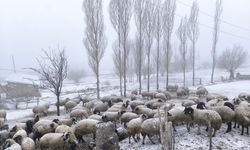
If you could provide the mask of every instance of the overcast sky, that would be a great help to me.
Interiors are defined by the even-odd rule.
[[[84,14],[82,10],[82,6],[83,0],[0,0],[0,68],[12,69],[12,65],[11,56],[14,56],[17,68],[18,69],[29,67],[33,67],[37,65],[35,58],[42,54],[41,49],[44,48],[61,46],[66,48],[66,52],[69,59],[70,66],[79,68],[83,66],[85,70],[89,71],[86,53],[82,40],[84,36]],[[250,55],[250,0],[224,0],[223,5],[222,20],[226,21],[221,23],[218,47],[218,54],[227,47],[231,47],[235,44],[241,44],[248,52]],[[213,26],[213,18],[208,16],[214,14],[215,0],[198,0],[200,7],[200,9],[203,13],[199,15],[199,22],[204,25],[200,27],[200,32],[199,39],[197,43],[197,48],[201,61],[210,60],[211,55],[210,54],[212,46],[212,29],[208,28]],[[112,44],[116,38],[116,34],[109,20],[108,9],[109,0],[104,0],[104,16],[106,28],[106,34],[108,38],[108,44],[104,58],[103,58],[101,67],[103,72],[111,72],[113,68],[112,55]],[[176,14],[182,16],[189,15],[190,10],[193,0],[178,0]],[[131,21],[130,38],[133,39],[135,31],[136,31],[133,18]],[[174,30],[173,37],[173,42],[176,48],[178,47],[178,41]],[[175,22],[175,30],[179,23],[180,17],[176,15]]]

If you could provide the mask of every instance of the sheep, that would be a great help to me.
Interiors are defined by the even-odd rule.
[[[235,112],[230,108],[226,106],[217,106],[215,107],[211,107],[211,109],[217,112],[218,112],[222,119],[222,121],[223,123],[227,123],[227,127],[228,125],[226,132],[226,133],[230,132],[232,128],[232,124],[231,122],[235,120]]]
[[[180,123],[185,123],[186,125],[187,130],[190,131],[190,124],[192,121],[191,117],[185,115],[184,113],[185,107],[181,106],[177,106],[173,107],[172,105],[172,109],[170,106],[167,110],[168,110],[168,116],[171,116],[167,119],[172,122],[173,128],[175,132],[176,130],[175,126]],[[165,112],[160,113],[162,112],[159,113],[164,114]],[[154,116],[154,117],[158,117],[159,115],[158,116]]]
[[[42,115],[47,116],[48,111],[49,107],[49,104],[47,104],[43,105],[35,106],[32,110],[34,114],[34,116],[38,115],[39,114],[44,114]]]
[[[4,146],[3,146],[5,150],[22,150],[22,147],[12,139],[8,139],[4,142]]]
[[[179,88],[178,88],[177,92],[176,92],[178,97],[187,96],[189,93],[189,89],[185,87],[181,87]]]
[[[122,102],[114,104],[114,105],[107,110],[107,112],[113,112],[126,111],[129,101],[127,101],[126,104],[122,103]]]
[[[42,150],[47,148],[55,150],[59,150],[67,148],[65,149],[71,149],[75,148],[77,146],[77,142],[72,136],[72,134],[67,132],[68,133],[48,133],[42,136],[39,143],[40,143],[40,147]]]
[[[133,119],[128,122],[127,125],[128,135],[129,139],[129,143],[131,143],[130,138],[131,140],[131,135],[136,143],[137,141],[135,137],[136,134],[140,134],[141,130],[141,126],[142,122],[148,118],[146,114],[145,116],[144,114],[142,115],[138,118]]]
[[[74,109],[76,110],[72,110],[70,113],[70,118],[76,118],[77,120],[81,120],[85,118],[88,118],[88,112],[86,110],[80,109]]]
[[[108,108],[108,104],[106,103],[99,103],[95,104],[93,109],[93,113],[96,114],[98,113],[100,116],[100,112],[105,112]]]
[[[154,98],[160,99],[165,101],[171,98],[167,97],[166,96],[164,93],[158,93],[154,95],[156,96]]]
[[[41,137],[42,136],[47,133],[54,132],[56,128],[59,125],[55,122],[58,122],[58,120],[52,120],[54,121],[48,120],[40,120],[34,124],[33,127],[33,139],[35,142],[37,138],[39,140]]]
[[[146,102],[145,103],[144,105],[151,109],[153,109],[153,104],[158,102],[163,103],[163,100],[161,99],[152,99],[154,100],[150,100]]]
[[[220,116],[216,111],[210,110],[206,110],[194,109],[191,107],[186,107],[184,110],[184,114],[191,116],[192,120],[199,125],[205,124],[207,127],[209,124],[209,120],[211,123],[211,127],[213,130],[213,138],[216,134],[216,131],[220,129],[221,128],[222,120]],[[198,128],[198,134],[200,134],[200,128]]]
[[[136,95],[138,95],[138,91],[137,90],[133,90],[132,92],[131,90],[131,94]]]
[[[23,137],[27,137],[27,132],[23,129],[19,129],[14,135],[12,138],[14,139],[19,136]]]
[[[60,100],[59,102],[59,106],[63,106],[71,99],[67,98],[63,100]],[[58,103],[58,102],[56,102],[55,104],[57,107]]]
[[[250,103],[250,94],[248,93],[241,93],[237,96],[241,99],[243,99]]]
[[[133,119],[137,118],[140,116],[132,112],[127,112],[123,114],[122,114],[120,118],[122,124],[123,122],[125,127],[126,127],[126,123]]]
[[[207,89],[205,87],[201,86],[197,88],[196,95],[200,96],[198,97],[205,96],[209,93],[208,92]]]
[[[76,136],[74,134],[74,126],[70,127],[66,125],[61,125],[57,127],[55,131],[55,133],[70,133],[71,135],[71,139],[74,139],[72,140],[76,141]]]
[[[173,92],[177,92],[178,88],[178,85],[168,85],[166,89],[168,90],[166,91]]]
[[[66,111],[66,112],[70,112],[76,105],[77,107],[77,103],[74,101],[71,100],[69,101],[67,103],[66,102],[64,106]]]
[[[5,122],[7,119],[6,118],[7,114],[5,110],[0,110],[0,118],[3,118]]]
[[[22,150],[35,150],[35,143],[31,138],[27,137],[23,137],[19,135],[20,136],[15,137],[14,139],[20,146],[21,144]]]
[[[219,105],[217,104],[223,102],[223,100],[221,99],[215,98],[217,99],[213,99],[209,101],[207,102],[209,103],[207,103],[209,107],[213,107]]]
[[[121,110],[120,112],[104,112],[102,116],[102,121],[108,122],[109,121],[114,122],[116,126],[116,123],[120,118],[122,114]]]
[[[154,92],[150,92],[144,91],[142,92],[141,93],[142,97],[144,98],[153,99],[154,98],[156,93]]]
[[[154,116],[155,112],[151,109],[144,106],[145,107],[141,107],[137,106],[134,110],[133,112],[140,115],[140,114],[144,114],[148,116],[150,118],[152,118]]]
[[[155,144],[151,138],[154,135],[158,135],[160,138],[160,122],[159,118],[152,118],[145,120],[141,125],[141,134],[143,138],[142,144],[144,145],[145,143],[145,139],[147,135],[149,139],[152,143],[153,144]]]
[[[16,124],[12,127],[14,128],[14,126],[16,131],[19,127],[20,128],[24,129],[27,133],[28,134],[32,133],[33,125],[37,122],[39,121],[39,117],[37,114],[33,120],[33,118],[28,120],[23,123],[19,122],[21,123],[14,123]],[[13,128],[12,130],[14,130]]]
[[[132,110],[134,110],[136,106],[140,105],[144,105],[145,102],[141,100],[135,100],[131,102],[130,101],[130,106]]]
[[[182,106],[184,107],[188,107],[196,104],[194,101],[190,100],[186,100],[182,101]]]
[[[114,96],[106,96],[101,98],[101,100],[103,103],[107,102],[105,103],[111,102],[112,104],[120,102],[123,102],[122,98],[118,96],[112,95]]]
[[[95,139],[96,128],[96,124],[100,122],[100,121],[92,119],[84,119],[78,122],[74,125],[74,133],[76,137],[79,141],[84,141],[82,137],[84,135],[91,134],[91,132],[94,136],[92,137]]]
[[[60,119],[60,123],[66,125],[70,126],[76,123],[77,121],[77,119],[73,117],[72,118],[64,119]]]
[[[249,128],[248,128],[250,125],[250,109],[247,108],[243,106],[239,106],[235,108],[235,116],[236,120],[238,123],[238,124],[242,126],[241,136],[242,135],[244,134],[244,128],[247,128],[247,134],[249,134]]]
[[[62,133],[69,132],[73,133],[73,129],[70,127],[66,125],[61,125],[57,126],[57,128],[55,129],[55,133]]]
[[[102,116],[95,114],[92,115],[88,117],[88,119],[92,119],[100,121],[102,121]]]

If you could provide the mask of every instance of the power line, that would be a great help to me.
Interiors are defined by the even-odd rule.
[[[245,40],[250,41],[250,38],[237,35],[226,31],[220,30],[218,31],[224,34],[230,35],[230,36]],[[202,26],[210,29],[213,30],[214,28],[208,25],[201,23],[197,23]],[[184,17],[178,14],[174,14],[177,16],[181,18]]]
[[[239,26],[229,22],[222,19],[220,19],[221,22],[228,25],[233,27],[236,28],[241,29],[239,30],[244,30],[250,32],[250,29],[243,27]],[[201,14],[202,14],[211,18],[213,18],[215,17],[206,12],[202,10],[199,10]],[[183,1],[177,0],[178,3],[183,5],[184,6],[188,7],[189,8],[193,7],[192,6],[182,2]]]

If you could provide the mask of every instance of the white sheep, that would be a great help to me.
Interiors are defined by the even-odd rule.
[[[33,129],[33,140],[36,141],[36,139],[40,139],[41,136],[47,133],[54,132],[56,128],[58,125],[55,121],[47,120],[40,120],[34,124]]]
[[[206,88],[202,86],[201,86],[197,88],[196,95],[200,96],[199,97],[208,95],[208,92]]]
[[[4,118],[4,121],[8,120],[6,118],[7,114],[5,110],[0,110],[0,118]]]
[[[94,136],[94,140],[95,138],[96,128],[96,124],[100,122],[100,121],[92,119],[84,119],[78,122],[74,125],[74,133],[77,138],[79,141],[83,141],[82,136],[89,134],[93,134]]]
[[[133,119],[131,120],[127,123],[127,127],[129,139],[129,144],[131,141],[130,142],[131,137],[131,135],[136,143],[137,141],[135,137],[135,135],[140,134],[141,130],[141,125],[143,121],[147,119],[147,116],[143,114],[144,115],[142,115],[138,118]]]
[[[4,146],[5,150],[22,150],[22,147],[12,139],[8,139],[4,142]]]
[[[160,122],[159,118],[149,118],[151,119],[146,119],[141,125],[141,134],[143,138],[143,142],[141,143],[145,144],[145,139],[147,135],[148,137],[153,144],[154,144],[153,140],[151,138],[152,136],[157,135],[158,135],[159,139],[160,137]]]
[[[35,150],[35,143],[31,138],[27,137],[23,137],[19,135],[20,136],[15,137],[14,139],[20,146],[21,144],[22,150]]]
[[[226,133],[231,131],[232,126],[232,122],[235,121],[235,112],[230,108],[226,106],[218,106],[214,107],[209,108],[215,111],[218,112],[222,119],[223,124],[224,123],[227,123],[228,127],[227,128]]]
[[[188,107],[184,109],[184,113],[187,115],[191,116],[192,120],[199,125],[204,125],[209,126],[209,120],[211,123],[211,127],[213,130],[213,136],[217,135],[216,134],[216,131],[220,129],[221,128],[222,120],[220,116],[216,111],[211,110],[207,110],[193,109],[192,107]],[[200,128],[198,128],[198,133],[200,133]]]
[[[120,118],[122,114],[121,110],[120,112],[104,112],[102,115],[102,120],[106,122],[110,121],[114,123],[115,123],[116,126],[116,122],[119,121]]]
[[[77,120],[81,120],[85,118],[88,118],[88,112],[86,110],[80,109],[75,109],[71,111],[70,114],[70,118],[76,118]]]
[[[145,102],[141,100],[133,100],[135,101],[131,101],[130,104],[131,109],[134,110],[136,106],[140,105],[144,105]]]
[[[69,100],[71,101],[66,102],[64,106],[66,111],[66,112],[70,112],[76,105],[77,107],[77,103],[75,101]]]
[[[93,112],[94,114],[98,114],[96,113],[100,114],[100,112],[105,112],[108,108],[108,104],[107,103],[99,102],[101,103],[97,103],[94,105]]]
[[[92,119],[100,121],[102,121],[102,116],[101,115],[93,114],[94,115],[90,115],[88,118],[88,119]]]
[[[41,149],[45,149],[47,148],[55,150],[59,150],[72,147],[73,145],[74,147],[78,144],[77,143],[74,139],[71,139],[71,134],[69,133],[48,133],[44,135],[41,138],[39,144],[40,142],[40,147]]]
[[[236,120],[238,123],[238,124],[242,126],[241,136],[242,135],[244,134],[244,128],[247,128],[247,134],[249,134],[249,130],[248,128],[250,125],[250,109],[244,106],[239,106],[235,108],[235,116]]]
[[[34,114],[34,116],[39,114],[43,114],[43,115],[47,116],[49,107],[49,104],[47,104],[43,105],[35,106],[32,110]]]
[[[126,123],[133,119],[137,118],[140,116],[132,112],[127,112],[122,114],[120,119],[122,124],[123,122],[124,124],[125,127],[126,125]]]
[[[154,116],[155,112],[151,109],[146,107],[147,106],[141,105],[143,106],[137,106],[134,110],[133,112],[140,115],[140,114],[144,114],[148,116],[150,118],[152,118]]]

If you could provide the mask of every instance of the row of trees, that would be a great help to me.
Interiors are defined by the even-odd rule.
[[[119,77],[120,81],[120,94],[126,97],[126,82],[128,74],[134,75],[134,72],[130,72],[133,67],[139,83],[139,93],[141,93],[142,87],[142,75],[146,73],[147,81],[147,90],[150,91],[150,75],[155,65],[156,67],[156,88],[159,89],[159,73],[163,74],[166,73],[166,88],[169,83],[169,77],[170,61],[173,54],[173,46],[171,44],[171,40],[174,24],[176,4],[176,0],[166,0],[163,2],[160,0],[137,0],[132,2],[132,0],[111,0],[109,6],[110,20],[117,34],[117,39],[113,44],[113,58],[115,66],[115,71]],[[100,99],[100,64],[107,45],[107,39],[104,33],[104,22],[102,6],[102,0],[84,0],[83,7],[85,18],[86,27],[85,32],[85,36],[83,42],[87,51],[89,63],[97,79],[97,98]],[[67,77],[67,67],[68,62],[65,54],[65,50],[59,48],[55,50],[44,51],[45,56],[38,59],[39,67],[31,69],[41,75],[44,87],[50,89],[56,95],[58,104],[60,97],[61,91],[64,79]],[[189,39],[191,43],[191,61],[193,72],[193,86],[195,78],[195,70],[196,50],[195,46],[199,36],[198,21],[199,7],[196,1],[192,5],[191,13],[189,17],[183,17],[177,30],[176,34],[179,40],[179,51],[181,58],[181,67],[183,71],[183,82],[185,87],[185,75],[187,64],[187,52]],[[246,53],[241,46],[235,46],[231,49],[226,49],[216,62],[216,47],[218,40],[219,24],[222,4],[221,0],[217,0],[216,5],[214,32],[212,51],[212,56],[213,62],[212,69],[211,82],[213,82],[214,69],[217,61],[220,68],[223,68],[230,72],[230,78],[234,78],[235,71],[239,66],[243,64],[246,58]],[[128,39],[130,21],[133,11],[134,13],[135,22],[137,31],[134,42]],[[152,46],[155,39],[157,48],[154,54]],[[59,104],[56,111],[60,116]],[[151,57],[154,56],[154,65],[152,62]],[[70,78],[78,78],[78,75]]]

